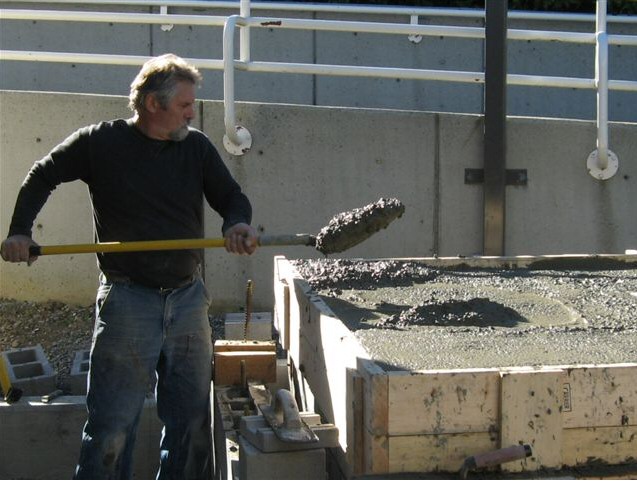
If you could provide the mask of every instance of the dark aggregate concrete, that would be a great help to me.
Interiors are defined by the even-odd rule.
[[[326,226],[321,229],[316,238],[316,249],[325,254],[340,253],[362,242],[378,231],[385,228],[394,220],[404,213],[405,207],[399,200],[392,198],[388,199],[382,198],[375,202],[363,207],[340,213],[333,217]]]
[[[406,370],[560,365],[571,364],[611,364],[637,361],[637,269],[585,269],[582,263],[577,270],[501,269],[474,270],[432,269],[416,262],[392,260],[376,261],[323,259],[294,261],[298,270],[337,315],[354,333],[375,361],[388,370]]]

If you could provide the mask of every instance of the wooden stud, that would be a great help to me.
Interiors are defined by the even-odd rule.
[[[365,458],[364,462],[365,474],[383,474],[388,472],[389,466],[388,406],[388,378],[385,372],[370,359],[358,359],[358,371],[364,380],[364,440]]]

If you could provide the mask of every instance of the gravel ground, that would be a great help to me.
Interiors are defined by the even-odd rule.
[[[506,367],[511,366],[637,362],[637,270],[534,270],[522,269],[500,270],[436,270],[411,261],[362,261],[321,259],[296,262],[297,269],[356,336],[372,357],[387,370]]]
[[[18,301],[0,297],[0,352],[15,349],[32,347],[39,344],[43,347],[44,352],[57,374],[56,381],[57,388],[69,392],[68,380],[74,358],[76,352],[90,349],[94,320],[94,306],[80,306],[51,301],[46,302]],[[220,339],[224,338],[224,322],[222,316],[210,316],[210,322],[213,329],[213,339]]]
[[[55,302],[43,302],[21,301],[0,298],[0,351],[32,347],[39,344],[43,347],[44,352],[57,374],[56,384],[59,389],[67,389],[67,382],[75,353],[90,348],[94,319],[94,306],[78,306]]]

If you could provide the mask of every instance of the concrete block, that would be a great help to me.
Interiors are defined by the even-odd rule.
[[[299,414],[301,418],[319,438],[317,442],[311,443],[292,443],[281,441],[276,435],[263,416],[242,416],[240,423],[240,434],[259,450],[265,453],[306,450],[311,449],[338,447],[338,429],[332,424],[320,424],[320,415],[313,413],[303,412]]]
[[[76,395],[85,395],[87,391],[87,377],[89,369],[90,350],[85,350],[81,351],[77,351],[74,358],[69,379],[69,386],[72,393]]]
[[[40,344],[35,346],[5,351],[0,354],[3,358],[6,369],[11,383],[14,388],[18,388],[22,390],[24,395],[45,395],[55,390],[56,386],[56,372],[50,364]]]
[[[279,389],[283,389],[290,390],[288,359],[276,359],[276,381],[265,384],[268,389],[271,393],[276,393]]]
[[[82,431],[86,418],[86,396],[61,396],[48,403],[42,403],[39,396],[23,396],[17,403],[10,404],[0,401],[0,423],[2,434],[0,438],[0,479],[71,479],[79,457]],[[133,457],[133,479],[154,479],[159,466],[159,447],[162,425],[156,414],[156,403],[154,399],[147,399],[140,419]]]
[[[326,479],[326,456],[325,449],[313,449],[298,451],[265,453],[260,451],[240,434],[239,439],[239,479]]]
[[[245,339],[267,341],[272,339],[272,314],[269,312],[256,312],[251,315],[250,322],[248,326],[247,333],[245,333]],[[225,339],[230,340],[243,340],[245,328],[245,313],[225,313]]]

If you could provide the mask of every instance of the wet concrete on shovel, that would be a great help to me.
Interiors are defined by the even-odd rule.
[[[394,220],[402,216],[405,210],[404,205],[396,198],[381,198],[377,201],[365,206],[337,214],[329,221],[328,225],[322,228],[316,237],[316,248],[325,255],[342,252],[362,242],[378,231],[387,227]]]
[[[294,261],[298,270],[334,312],[353,332],[374,360],[386,370],[456,369],[579,364],[611,364],[637,361],[637,269],[618,270],[444,269],[433,269],[413,261],[322,259]]]

